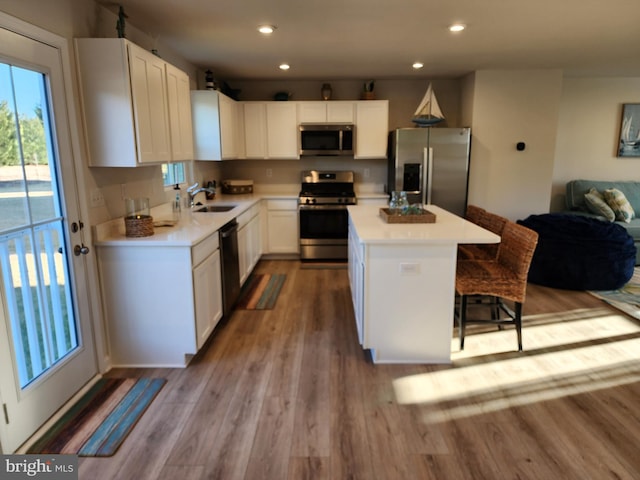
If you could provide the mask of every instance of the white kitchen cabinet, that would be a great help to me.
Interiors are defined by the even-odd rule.
[[[349,225],[348,256],[348,272],[353,304],[359,343],[363,344],[363,326],[365,310],[364,297],[364,271],[365,267],[363,255],[363,246],[351,221],[350,220]]]
[[[124,39],[112,38],[84,38],[75,40],[83,116],[89,151],[89,164],[93,166],[116,167],[133,167],[189,159],[187,138],[191,120],[185,113],[184,98],[184,74],[178,76],[175,68],[160,58]],[[180,131],[171,131],[176,125],[180,125]],[[172,138],[180,138],[180,142],[172,143]],[[171,80],[167,76],[167,71],[171,72]],[[173,117],[180,114],[179,120]]]
[[[197,90],[191,92],[191,105],[193,124],[194,148],[194,160],[202,160],[215,161],[238,158],[240,154],[239,143],[239,107],[237,102],[218,91]]]
[[[244,133],[244,157],[251,159],[299,159],[298,144],[298,129],[297,110],[294,102],[242,102]]]
[[[299,221],[298,214],[297,199],[271,199],[266,201],[267,223],[267,238],[266,253],[273,254],[299,254]]]
[[[354,158],[387,158],[388,126],[388,100],[369,100],[356,102],[356,147]]]
[[[244,283],[253,270],[260,258],[262,253],[262,249],[260,215],[260,205],[256,204],[237,218],[238,224],[238,245],[239,255],[240,285]]]
[[[269,158],[286,159],[299,159],[298,136],[298,128],[297,111],[295,103],[291,102],[274,102],[266,102],[267,134],[267,150]]]
[[[354,112],[355,102],[351,101],[302,101],[297,103],[298,111],[298,119],[299,123],[354,123]]]
[[[165,64],[170,128],[172,157],[172,161],[185,161],[193,159],[193,134],[191,114],[190,84],[188,75],[170,64]]]
[[[261,159],[268,158],[267,145],[267,127],[266,106],[266,102],[243,102],[242,105],[244,117],[244,134],[245,158],[250,159]]]
[[[197,348],[200,349],[204,344],[213,331],[216,325],[222,316],[222,291],[221,278],[220,251],[216,250],[201,263],[193,269],[194,300],[195,308]]]
[[[147,247],[132,245],[97,246],[97,252],[103,300],[104,316],[108,333],[110,361],[113,367],[184,367],[207,339],[222,315],[222,300],[219,244],[217,231],[192,247],[184,246],[157,246]]]

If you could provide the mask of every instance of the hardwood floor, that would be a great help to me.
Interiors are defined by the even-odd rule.
[[[524,309],[523,352],[518,353],[515,330],[469,326],[464,352],[459,351],[457,338],[452,339],[452,365],[373,365],[357,342],[346,269],[302,269],[297,261],[262,261],[256,271],[288,275],[275,309],[268,311],[237,311],[219,327],[204,350],[187,369],[112,370],[109,376],[155,376],[168,378],[168,383],[113,458],[80,458],[80,478],[102,479],[267,480],[342,479],[625,479],[640,478],[640,383],[640,323],[612,309],[586,293],[562,291],[530,285]]]

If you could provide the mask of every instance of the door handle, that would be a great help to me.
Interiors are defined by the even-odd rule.
[[[81,245],[75,245],[74,248],[74,254],[75,256],[86,255],[88,254],[90,250],[89,247],[88,247],[83,244]]]

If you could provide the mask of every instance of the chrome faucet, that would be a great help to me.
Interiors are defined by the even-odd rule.
[[[189,206],[192,207],[195,205],[195,198],[198,193],[202,192],[206,192],[211,194],[215,194],[215,187],[202,187],[198,188],[199,184],[197,181],[196,183],[187,188],[187,192],[189,196]]]

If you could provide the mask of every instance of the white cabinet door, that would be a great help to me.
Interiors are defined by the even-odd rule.
[[[299,159],[298,142],[297,109],[295,103],[289,102],[266,102],[267,128],[267,149],[269,158],[292,159]]]
[[[193,159],[193,133],[191,115],[190,86],[188,75],[170,64],[166,64],[167,97],[168,101],[171,141],[172,161],[184,161]]]
[[[244,123],[244,131],[245,157],[249,159],[263,159],[268,157],[267,148],[266,104],[262,102],[249,102],[243,103]]]
[[[386,158],[387,154],[388,128],[388,100],[371,100],[369,101],[360,101],[356,102],[356,147],[354,158]]]
[[[239,157],[238,136],[238,105],[236,101],[217,91],[198,90],[190,92],[193,124],[194,150],[194,159],[204,161],[218,161],[224,159],[233,159]]]
[[[201,263],[193,269],[194,298],[195,306],[197,348],[200,349],[212,332],[218,322],[222,316],[222,291],[221,284],[220,251],[218,249]]]
[[[353,305],[359,342],[363,345],[364,333],[364,264],[362,256],[362,246],[352,226],[350,225],[349,231],[348,268],[349,278]]]
[[[248,225],[246,225],[238,229],[237,236],[239,260],[240,285],[243,285],[247,278],[250,272],[250,262],[251,252],[250,235]]]
[[[250,262],[250,270],[251,272],[260,259],[262,252],[261,225],[260,221],[260,217],[261,216],[257,215],[252,218],[247,227],[250,233],[250,249],[251,253]],[[259,207],[255,210],[259,213]]]
[[[236,101],[222,94],[219,95],[220,121],[221,151],[222,159],[233,159],[238,158],[239,154],[238,139],[237,135],[238,127],[238,105]]]
[[[299,241],[297,200],[291,200],[284,199],[280,200],[267,200],[267,253],[299,253]]]
[[[297,102],[298,118],[299,123],[354,123],[354,108],[355,102],[349,101],[310,101],[306,102]]]
[[[348,101],[327,102],[327,122],[332,123],[354,123],[354,109],[355,103]]]
[[[300,123],[322,123],[327,121],[327,109],[326,102],[322,101],[309,101],[307,102],[304,101],[300,102],[296,102],[297,104],[298,119]]]
[[[237,217],[239,226],[237,241],[238,239],[239,258],[240,280],[241,285],[245,282],[259,260],[262,253],[261,242],[261,228],[260,215],[261,209],[258,203]]]
[[[160,58],[133,44],[128,44],[132,96],[137,137],[138,157],[139,163],[152,163],[172,161],[169,128],[166,83],[165,62]],[[116,133],[113,141],[118,141]]]
[[[299,253],[298,219],[298,213],[289,211],[268,211],[268,249],[269,253]]]

